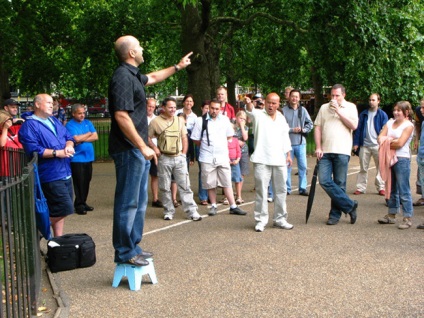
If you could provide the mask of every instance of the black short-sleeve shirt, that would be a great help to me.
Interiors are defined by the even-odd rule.
[[[109,90],[108,94],[109,102],[109,109],[111,116],[111,129],[109,137],[109,154],[117,153],[131,149],[135,147],[124,135],[114,117],[115,112],[120,110],[127,111],[134,124],[135,128],[146,144],[148,143],[148,128],[145,86],[148,81],[148,76],[140,74],[138,67],[122,62],[115,70],[109,85]]]

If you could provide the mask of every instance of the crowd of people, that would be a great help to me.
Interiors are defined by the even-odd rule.
[[[46,93],[35,96],[33,110],[24,113],[18,118],[18,102],[12,99],[6,100],[0,113],[1,140],[0,147],[7,148],[23,149],[30,159],[36,152],[38,156],[38,171],[42,190],[47,200],[53,236],[61,236],[64,232],[64,224],[66,216],[75,213],[83,215],[90,211],[95,208],[87,204],[90,183],[92,176],[92,163],[95,159],[92,142],[98,139],[97,133],[91,122],[85,119],[85,106],[81,104],[72,105],[72,118],[69,122],[61,120],[60,112],[54,113],[54,98]],[[12,164],[7,159],[5,150],[2,154],[1,176],[6,175]]]
[[[109,138],[109,152],[114,162],[116,177],[116,186],[114,199],[112,240],[115,252],[114,262],[143,266],[148,265],[153,253],[144,250],[141,246],[146,211],[149,174],[153,207],[162,208],[164,220],[172,220],[180,203],[188,218],[194,221],[202,221],[197,205],[209,205],[208,216],[217,215],[218,202],[229,205],[229,213],[235,215],[247,215],[240,206],[243,202],[243,181],[249,173],[250,161],[253,165],[255,200],[254,209],[255,231],[263,233],[269,221],[268,205],[274,203],[273,226],[287,231],[295,228],[288,221],[287,195],[293,194],[291,179],[293,163],[296,158],[299,196],[308,197],[306,145],[308,136],[313,130],[320,185],[332,201],[326,224],[333,226],[339,223],[343,213],[349,216],[351,224],[356,224],[359,202],[350,198],[346,191],[348,166],[352,153],[359,155],[360,169],[353,195],[358,197],[366,192],[371,156],[377,168],[375,182],[376,192],[387,200],[388,213],[377,221],[381,224],[396,224],[396,216],[402,209],[402,219],[398,224],[399,230],[412,227],[413,206],[424,206],[424,195],[414,203],[409,182],[411,156],[410,145],[414,133],[413,114],[415,123],[418,170],[418,184],[424,184],[424,143],[419,144],[420,136],[424,138],[424,99],[415,111],[407,101],[397,102],[393,109],[393,119],[389,120],[387,114],[379,108],[380,94],[372,93],[369,98],[369,108],[358,114],[356,105],[346,100],[346,89],[339,83],[331,87],[331,100],[321,106],[314,122],[306,109],[300,105],[301,92],[291,87],[285,88],[285,101],[281,101],[278,93],[260,94],[244,98],[245,107],[237,111],[229,104],[225,87],[217,88],[215,98],[202,102],[200,117],[192,109],[195,104],[194,96],[188,93],[183,100],[183,108],[177,110],[177,101],[171,97],[165,98],[161,104],[160,112],[155,114],[158,101],[146,98],[145,87],[161,82],[191,64],[191,51],[173,66],[144,75],[137,67],[144,62],[143,49],[134,36],[122,36],[115,43],[115,51],[120,63],[114,72],[109,85],[109,108],[111,116],[111,128]],[[24,113],[20,119],[17,115],[17,102],[11,99],[6,100],[0,113],[0,147],[23,148],[30,158],[37,152],[41,186],[47,199],[54,236],[63,235],[65,217],[75,212],[82,216],[95,209],[87,203],[94,158],[93,142],[99,138],[91,122],[85,118],[85,107],[81,104],[72,105],[72,119],[68,121],[53,97],[47,94],[39,94],[34,99],[33,111]],[[199,166],[198,204],[191,189],[189,170],[196,160]],[[218,200],[218,190],[223,192],[222,200]]]

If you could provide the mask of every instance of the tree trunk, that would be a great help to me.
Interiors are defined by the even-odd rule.
[[[227,78],[227,84],[228,98],[228,102],[235,108],[236,108],[237,102],[235,94],[236,85],[236,81],[232,80],[234,79]]]
[[[182,28],[180,41],[183,52],[184,53],[192,51],[191,64],[187,69],[188,79],[188,92],[183,92],[192,94],[194,97],[195,106],[193,110],[198,116],[201,112],[200,107],[203,101],[210,99],[211,88],[209,66],[206,45],[206,32],[205,23],[202,19],[197,8],[191,5],[186,5],[185,7],[180,9],[181,13],[181,24]],[[201,16],[205,19],[204,15]]]
[[[323,95],[323,82],[322,80],[316,71],[316,70],[315,66],[311,68],[312,80],[315,96],[314,105],[314,109],[312,118],[315,119],[322,104],[326,103],[325,102]]]
[[[1,106],[2,106],[5,99],[10,98],[10,88],[8,78],[8,73],[4,66],[4,62],[0,57],[0,98]]]

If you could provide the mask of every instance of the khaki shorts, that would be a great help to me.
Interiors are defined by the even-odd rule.
[[[201,162],[201,169],[202,187],[205,189],[212,189],[218,187],[216,186],[223,187],[232,187],[231,176],[231,170],[229,162],[220,164],[213,164]]]

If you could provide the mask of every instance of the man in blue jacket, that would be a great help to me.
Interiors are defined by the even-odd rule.
[[[38,155],[38,168],[41,186],[44,194],[47,200],[54,237],[63,235],[64,221],[65,217],[74,212],[73,201],[73,193],[71,175],[70,159],[74,154],[74,139],[58,119],[52,116],[53,112],[53,100],[51,96],[47,94],[39,94],[34,99],[34,112],[25,113],[25,120],[19,132],[19,138],[27,155],[31,158],[35,151]]]
[[[353,151],[357,153],[359,147],[359,153],[360,171],[357,177],[356,191],[353,193],[356,195],[365,194],[367,186],[368,171],[371,157],[373,157],[376,168],[375,186],[379,195],[384,196],[385,194],[385,184],[380,175],[379,168],[379,159],[377,138],[381,130],[388,120],[388,116],[383,110],[379,109],[380,97],[378,93],[372,93],[369,98],[369,108],[360,113],[358,126],[354,133],[353,140]]]

